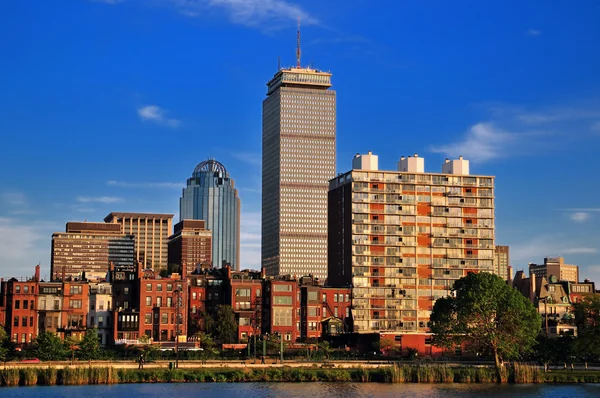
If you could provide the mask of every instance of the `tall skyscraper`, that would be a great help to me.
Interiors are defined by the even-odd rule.
[[[234,186],[234,182],[230,177],[223,164],[213,159],[209,159],[198,164],[194,170],[191,178],[187,179],[187,187],[183,189],[182,196],[180,200],[180,220],[202,220],[206,222],[205,228],[212,231],[212,264],[216,267],[221,267],[225,264],[229,264],[234,270],[240,268],[240,217],[241,205],[237,190]]]
[[[173,214],[168,214],[113,212],[106,216],[104,220],[107,223],[120,225],[121,233],[125,235],[134,235],[135,239],[135,256],[136,260],[144,265],[144,268],[151,268],[157,271],[161,269],[166,269],[168,265],[168,238],[172,230]]]
[[[354,157],[351,171],[332,179],[329,197],[329,282],[336,285],[353,286],[352,299],[353,332],[390,334],[398,337],[393,340],[410,347],[431,346],[428,324],[431,310],[436,299],[448,296],[455,281],[471,272],[494,272],[494,177],[469,175],[469,161],[461,158],[443,163],[441,173],[425,172],[423,158],[416,156],[400,159],[397,171],[379,171],[377,155],[370,154]]]
[[[168,246],[168,250],[169,264],[185,265],[187,274],[190,275],[199,267],[210,267],[212,264],[212,234],[210,230],[205,229],[205,220],[184,220],[174,225],[174,234],[169,237]]]
[[[328,181],[335,176],[336,158],[336,93],[331,89],[331,74],[313,69],[300,67],[300,52],[298,47],[296,67],[280,69],[267,84],[267,98],[263,101],[262,188],[262,266],[266,268],[267,275],[281,275],[288,274],[300,276],[311,274],[325,281],[327,274],[327,203]]]

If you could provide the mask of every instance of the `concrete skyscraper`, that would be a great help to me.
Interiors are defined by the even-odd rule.
[[[187,187],[183,189],[182,196],[180,200],[180,220],[204,220],[206,224],[205,228],[212,232],[212,265],[218,268],[228,263],[234,269],[239,269],[240,263],[240,217],[241,205],[237,190],[234,186],[234,182],[230,177],[223,164],[213,159],[209,159],[198,164],[193,173],[192,177],[187,180]]]
[[[263,101],[262,152],[262,266],[266,268],[267,275],[281,275],[288,274],[300,276],[311,274],[323,280],[327,277],[327,205],[328,181],[335,177],[336,157],[336,93],[331,89],[331,74],[313,69],[300,67],[300,52],[298,47],[296,67],[280,69],[267,84],[267,98]]]

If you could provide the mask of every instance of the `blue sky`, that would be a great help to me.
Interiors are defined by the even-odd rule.
[[[596,44],[600,41],[599,2],[492,1],[240,0],[77,0],[53,1],[19,0],[0,4],[0,150],[0,276],[28,275],[39,261],[46,277],[49,271],[51,232],[62,231],[67,220],[101,221],[110,211],[171,212],[177,215],[180,191],[196,164],[210,156],[224,163],[240,190],[242,201],[242,267],[258,267],[260,262],[260,199],[261,103],[265,96],[265,84],[276,71],[278,56],[284,66],[295,64],[296,16],[302,15],[302,64],[331,71],[338,97],[337,152],[338,172],[348,171],[355,152],[375,151],[383,169],[394,169],[399,156],[417,152],[424,157],[427,171],[439,171],[444,157],[462,155],[471,160],[472,173],[497,175],[497,244],[510,244],[513,266],[520,270],[546,256],[563,255],[567,262],[581,265],[581,274],[600,280],[600,156],[600,53]]]

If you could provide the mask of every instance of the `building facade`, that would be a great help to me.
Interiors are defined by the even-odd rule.
[[[435,300],[450,294],[454,281],[472,272],[494,272],[494,177],[469,175],[469,162],[461,158],[443,164],[441,173],[425,173],[424,160],[417,155],[407,158],[402,157],[398,163],[398,171],[379,171],[377,156],[370,153],[354,157],[352,170],[331,180],[329,195],[329,284],[335,286],[353,286],[352,305],[353,331],[360,333],[393,333],[401,335],[418,335],[424,345],[427,338],[429,317]]]
[[[314,275],[324,280],[327,276],[327,203],[328,181],[335,176],[336,158],[336,92],[331,89],[331,74],[307,68],[280,69],[268,83],[267,97],[263,102],[262,131],[262,265],[269,276],[284,275]]]
[[[168,261],[169,265],[177,265],[186,266],[186,270],[187,274],[191,274],[198,268],[210,268],[212,263],[212,234],[210,230],[205,229],[205,220],[184,220],[174,225],[174,234],[168,238]]]
[[[577,265],[564,264],[564,257],[557,257],[553,258],[544,258],[544,264],[537,264],[529,263],[529,272],[532,273],[538,277],[544,277],[548,278],[551,276],[555,276],[558,281],[567,281],[576,283],[579,282],[579,270]]]
[[[135,269],[137,262],[141,262],[145,268],[151,268],[157,270],[166,269],[168,265],[168,238],[171,234],[173,226],[173,214],[135,213],[126,213],[114,212],[106,216],[104,222],[110,224],[116,224],[120,226],[121,235],[133,235],[135,240],[135,261],[130,264],[128,269]],[[121,266],[115,263],[116,269],[123,269]]]
[[[118,267],[131,267],[134,263],[134,248],[135,244],[133,235],[129,234],[123,235],[119,226],[110,224],[93,222],[68,222],[64,233],[59,232],[52,234],[51,269],[51,279],[63,279],[67,277],[82,279],[84,273],[88,275],[96,273],[106,273],[109,263],[113,263]]]
[[[495,257],[494,255],[495,263],[495,273],[499,276],[506,280],[512,280],[512,268],[510,267],[510,263],[509,246],[498,246],[498,244],[495,248]]]
[[[216,267],[221,267],[226,264],[235,269],[239,269],[240,263],[240,222],[241,202],[234,184],[223,164],[213,159],[199,163],[194,170],[192,177],[187,180],[187,186],[183,190],[180,202],[180,220],[204,220],[206,224],[205,228],[212,232],[212,264]]]

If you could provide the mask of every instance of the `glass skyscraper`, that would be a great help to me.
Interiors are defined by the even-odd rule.
[[[230,264],[233,269],[239,269],[240,263],[240,214],[241,206],[237,190],[234,186],[234,182],[229,176],[223,164],[213,159],[209,159],[198,164],[194,170],[191,178],[187,179],[187,187],[183,189],[182,196],[180,200],[180,220],[190,219],[197,220],[205,220],[207,229],[212,232],[212,259],[214,267],[221,267],[225,264]]]

